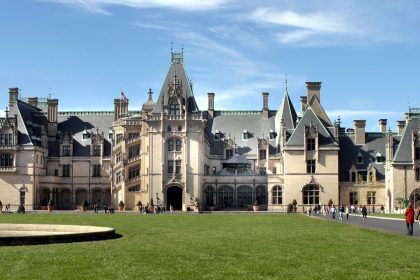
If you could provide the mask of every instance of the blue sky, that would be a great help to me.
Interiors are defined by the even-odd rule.
[[[289,95],[298,111],[300,107],[299,96],[306,95],[305,81],[322,81],[321,102],[332,120],[340,115],[344,126],[351,127],[353,119],[366,119],[368,131],[378,131],[378,119],[386,117],[392,130],[396,131],[396,121],[402,119],[409,106],[420,107],[419,89],[420,35],[420,2],[415,0],[399,1],[296,1],[196,0],[6,0],[0,2],[0,89],[1,93],[0,105],[3,112],[7,104],[8,87],[20,87],[22,96],[58,97],[60,110],[113,110],[113,98],[118,98],[121,88],[130,100],[130,110],[139,109],[147,97],[148,88],[153,88],[155,101],[169,67],[171,40],[175,51],[184,50],[184,64],[194,87],[194,92],[200,109],[207,110],[207,92],[216,92],[215,109],[259,110],[263,107],[261,92],[269,91],[269,109],[278,109],[284,90],[284,80],[287,73]]]

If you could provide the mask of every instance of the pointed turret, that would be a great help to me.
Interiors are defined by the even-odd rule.
[[[161,113],[166,111],[170,114],[179,115],[184,114],[186,109],[188,113],[190,113],[199,111],[193,94],[190,80],[189,80],[183,65],[183,53],[177,53],[171,52],[171,64],[155,106],[152,113]]]
[[[286,129],[294,129],[295,127],[297,116],[295,109],[291,101],[290,100],[288,93],[287,85],[287,81],[286,79],[285,85],[285,89],[283,98],[275,118],[276,122],[276,130],[279,130],[279,126],[281,121],[283,121],[286,127]]]

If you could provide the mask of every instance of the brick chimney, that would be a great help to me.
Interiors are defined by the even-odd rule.
[[[398,135],[402,135],[404,129],[406,124],[406,121],[397,121],[398,133]]]
[[[208,116],[211,118],[213,118],[214,114],[214,103],[215,93],[208,93]]]
[[[12,88],[9,88],[9,109],[14,106],[14,105],[18,99],[19,97],[19,89],[16,87]]]
[[[264,119],[267,119],[268,117],[268,111],[269,113],[268,104],[268,99],[269,93],[267,92],[262,92],[263,100],[263,104],[262,115]]]
[[[366,120],[354,120],[354,124],[355,140],[355,144],[357,145],[361,145],[365,144],[365,132]]]
[[[307,101],[310,101],[313,95],[315,95],[318,99],[321,104],[320,94],[321,84],[321,82],[306,82],[307,94]]]
[[[28,103],[29,104],[34,107],[38,107],[38,98],[36,97],[29,97],[27,101]]]
[[[379,119],[379,131],[382,133],[386,133],[387,131],[387,119]]]

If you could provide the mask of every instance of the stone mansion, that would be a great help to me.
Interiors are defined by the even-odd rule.
[[[208,110],[200,110],[197,106],[190,81],[184,69],[183,53],[172,53],[170,67],[159,94],[155,99],[150,89],[147,100],[138,111],[129,110],[129,100],[123,95],[114,101],[114,111],[91,111],[63,112],[58,109],[58,99],[33,97],[21,98],[17,88],[9,88],[9,106],[4,117],[0,118],[0,201],[11,204],[12,208],[23,203],[27,209],[44,209],[51,198],[56,209],[74,210],[86,200],[90,205],[115,205],[123,200],[126,209],[133,209],[139,200],[144,205],[152,203],[185,211],[197,201],[203,210],[213,207],[220,209],[247,209],[256,202],[269,211],[285,211],[288,204],[296,199],[300,211],[309,206],[326,203],[365,205],[379,207],[383,205],[388,213],[400,206],[401,199],[414,199],[420,204],[420,109],[409,109],[403,121],[398,121],[396,132],[387,130],[387,119],[379,119],[380,132],[367,132],[365,119],[355,120],[352,128],[341,127],[340,120],[331,121],[321,105],[321,82],[306,82],[307,95],[301,97],[299,106],[295,107],[288,96],[287,85],[277,110],[269,109],[269,93],[262,92],[262,109],[254,111],[217,110],[214,106],[216,95],[208,92]]]

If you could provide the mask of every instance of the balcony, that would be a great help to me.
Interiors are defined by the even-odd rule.
[[[13,173],[17,171],[16,167],[14,166],[0,166],[0,172],[3,173]]]
[[[136,156],[131,158],[129,158],[127,163],[130,164],[141,159],[141,156],[139,155]]]
[[[128,180],[127,183],[128,184],[130,184],[140,181],[141,177],[140,175],[138,176],[137,176]]]
[[[140,141],[141,137],[140,139],[140,136],[133,138],[127,140],[127,144],[136,143],[134,142]]]

